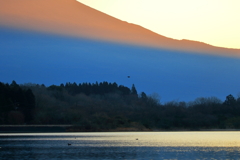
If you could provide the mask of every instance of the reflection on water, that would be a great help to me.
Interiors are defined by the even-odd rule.
[[[240,132],[113,132],[111,133],[61,133],[17,134],[0,134],[0,155],[1,159],[239,159],[240,151]],[[71,145],[67,146],[69,142]]]

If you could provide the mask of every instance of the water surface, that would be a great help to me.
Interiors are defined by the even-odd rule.
[[[233,159],[239,159],[240,151],[240,132],[113,132],[107,133],[102,132],[100,133],[41,133],[27,134],[23,133],[19,134],[0,134],[0,155],[1,159],[61,159],[141,159],[185,159],[224,159],[228,160]]]

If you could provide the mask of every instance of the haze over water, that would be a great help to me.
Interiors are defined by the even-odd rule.
[[[225,159],[238,159],[240,152],[240,132],[115,132],[105,133],[103,132],[99,133],[94,133],[26,133],[0,134],[0,156],[4,159],[82,159],[158,159]]]

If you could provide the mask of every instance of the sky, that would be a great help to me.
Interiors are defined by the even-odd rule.
[[[239,8],[240,4],[240,0],[76,0],[93,8],[117,18],[121,20],[140,25],[157,33],[175,39],[184,39],[200,41],[216,46],[230,48],[240,48],[240,12]]]

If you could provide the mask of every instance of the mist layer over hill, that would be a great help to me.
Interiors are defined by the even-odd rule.
[[[192,100],[198,97],[204,97],[215,96],[224,99],[227,94],[231,94],[235,95],[239,93],[240,83],[239,84],[240,58],[235,58],[227,57],[184,52],[171,50],[125,45],[100,41],[96,41],[78,38],[72,38],[26,31],[22,30],[15,30],[7,28],[0,28],[0,41],[1,46],[0,59],[0,73],[2,82],[10,82],[15,79],[19,84],[30,82],[48,85],[55,84],[59,84],[63,82],[92,82],[101,81],[116,82],[130,87],[134,83],[139,91],[143,91],[150,95],[155,92],[160,95],[161,101],[182,100],[187,101]]]

